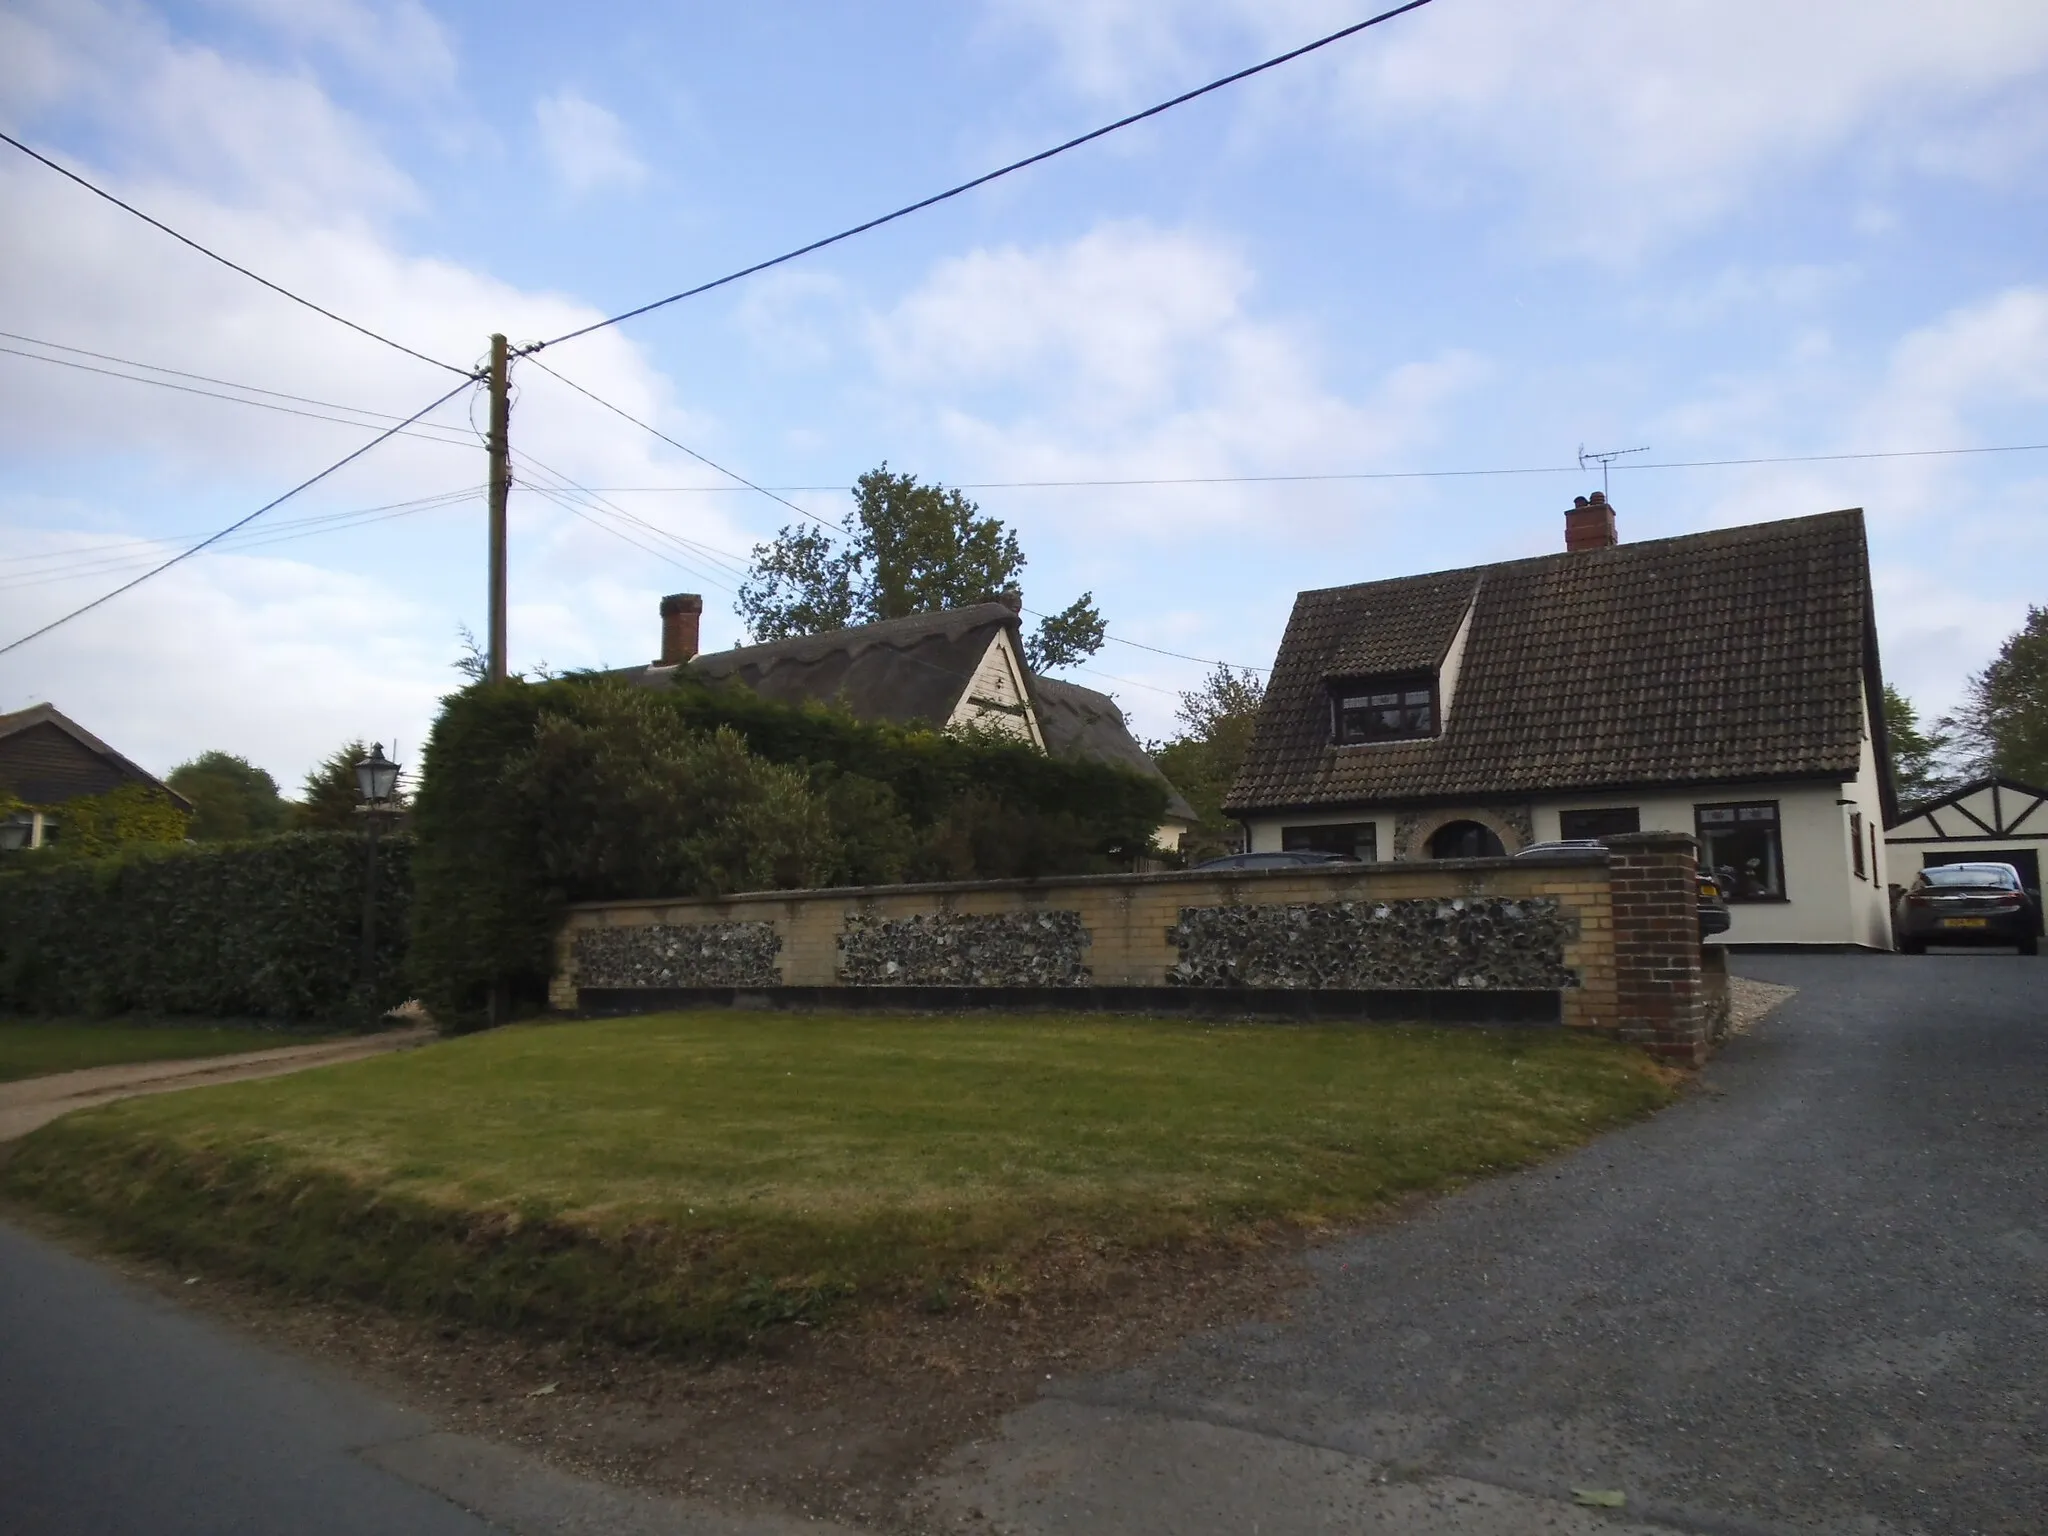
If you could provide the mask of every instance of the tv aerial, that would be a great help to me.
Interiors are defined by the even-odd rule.
[[[1625,456],[1648,452],[1648,446],[1597,452],[1589,452],[1582,443],[1579,448],[1577,457],[1580,468],[1584,470],[1593,462],[1599,463],[1602,470],[1602,497],[1607,500],[1609,492],[1609,473],[1612,462]]]

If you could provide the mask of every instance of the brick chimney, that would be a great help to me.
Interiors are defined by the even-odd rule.
[[[1589,496],[1575,497],[1574,506],[1566,511],[1566,550],[1570,552],[1614,546],[1618,543],[1613,505],[1607,502],[1603,492],[1595,491]]]
[[[661,653],[656,665],[671,666],[687,662],[699,652],[699,630],[703,601],[700,595],[684,593],[665,596],[661,600],[662,638]]]

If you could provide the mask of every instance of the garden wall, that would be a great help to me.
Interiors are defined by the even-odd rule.
[[[1562,1024],[1626,1037],[1674,1059],[1702,1060],[1709,1030],[1695,909],[1693,839],[1652,832],[1613,840],[1610,852],[1255,871],[1188,872],[743,894],[715,900],[602,901],[571,906],[557,938],[551,1001],[557,1009],[615,1013],[710,1001],[807,1005],[1111,1007],[1200,1013]]]

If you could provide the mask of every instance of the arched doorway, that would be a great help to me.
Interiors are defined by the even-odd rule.
[[[1500,837],[1490,828],[1479,822],[1468,820],[1456,820],[1443,825],[1431,835],[1427,844],[1429,855],[1432,859],[1505,857],[1505,849]]]

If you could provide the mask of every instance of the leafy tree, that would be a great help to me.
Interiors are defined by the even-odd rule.
[[[1969,679],[1965,698],[1954,714],[1939,721],[1940,727],[1952,733],[1962,754],[1962,766],[1971,776],[1994,773],[2035,785],[2048,783],[2048,609],[2030,606],[2024,626],[2006,640],[1989,666]]]
[[[370,754],[370,746],[355,738],[339,747],[306,776],[300,801],[291,808],[294,827],[307,830],[353,830],[363,826],[355,808],[360,802],[355,768],[357,763]],[[395,808],[403,808],[407,798],[402,778],[394,795]]]
[[[1184,728],[1176,738],[1150,748],[1159,768],[1195,808],[1201,820],[1184,841],[1184,852],[1193,860],[1236,849],[1239,838],[1237,826],[1223,814],[1222,806],[1240,770],[1256,724],[1265,686],[1254,671],[1218,665],[1197,689],[1182,694],[1176,717]]]
[[[755,546],[750,572],[738,595],[738,610],[755,642],[776,640],[943,609],[1019,598],[1019,578],[1026,562],[1015,534],[956,489],[922,484],[909,474],[892,474],[885,463],[856,482],[853,524],[842,541],[821,527],[785,526],[771,543]],[[1039,671],[1068,665],[1095,653],[1103,645],[1105,625],[1088,592],[1060,612],[1046,617],[1026,646],[1028,663]]]
[[[1952,741],[1938,721],[1929,734],[1920,728],[1917,713],[1909,699],[1888,683],[1884,691],[1884,714],[1894,783],[1901,805],[1909,805],[1939,796],[1953,786],[1954,781],[1945,768],[1944,757]]]
[[[176,767],[165,779],[167,786],[191,801],[195,808],[188,833],[195,842],[242,840],[283,832],[290,820],[290,809],[271,774],[237,755],[214,749]]]

